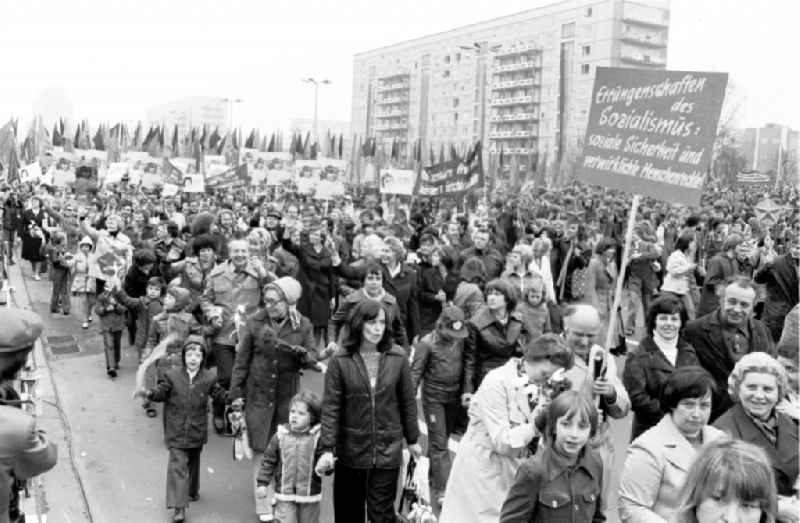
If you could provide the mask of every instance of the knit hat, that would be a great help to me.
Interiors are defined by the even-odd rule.
[[[176,286],[170,286],[167,290],[167,294],[171,295],[175,299],[175,303],[174,310],[180,311],[186,309],[190,305],[191,299],[191,295],[190,291],[182,287]]]
[[[85,245],[89,245],[91,248],[94,245],[92,239],[87,235],[82,238],[81,239],[78,245],[80,246]]]
[[[181,361],[185,364],[186,359],[185,358],[186,351],[190,348],[199,348],[203,353],[203,358],[200,366],[202,367],[205,362],[207,356],[208,350],[205,340],[202,336],[198,335],[188,335],[183,344],[181,354]]]
[[[264,287],[264,291],[271,289],[278,291],[286,300],[289,305],[295,305],[300,298],[302,293],[302,288],[299,282],[295,279],[291,277],[285,276],[278,279],[268,284]]]
[[[465,339],[468,335],[468,331],[466,327],[465,319],[463,311],[458,306],[449,306],[444,308],[438,320],[438,330],[451,339]]]

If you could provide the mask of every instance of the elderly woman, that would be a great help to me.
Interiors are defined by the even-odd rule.
[[[602,324],[601,331],[597,334],[601,344],[605,345],[607,326],[611,315],[617,278],[619,277],[616,261],[616,252],[617,244],[613,239],[603,237],[596,245],[594,249],[594,255],[587,266],[584,301],[596,308],[600,316]],[[619,321],[616,328],[620,329]]]
[[[530,446],[538,434],[535,423],[537,416],[544,412],[549,402],[548,383],[556,371],[571,368],[574,356],[559,336],[547,334],[526,345],[521,357],[513,357],[487,374],[470,405],[468,429],[460,441],[447,486],[439,523],[496,523],[499,519],[502,506],[512,484],[518,468],[531,453]]]
[[[364,522],[366,514],[373,523],[396,523],[394,505],[404,440],[414,456],[419,457],[422,449],[417,442],[419,434],[416,403],[407,353],[402,347],[394,344],[385,308],[378,301],[366,300],[356,304],[349,318],[347,336],[340,351],[331,359],[326,373],[319,445],[323,452],[317,464],[317,473],[329,472],[335,468],[333,495],[335,520],[345,522]]]
[[[677,239],[674,250],[669,256],[666,263],[666,274],[661,288],[661,292],[669,292],[679,297],[683,303],[689,320],[695,319],[696,313],[694,302],[690,292],[690,280],[694,275],[697,266],[692,261],[692,257],[697,248],[694,233],[684,233]]]
[[[315,346],[312,327],[308,319],[297,312],[295,305],[303,290],[297,281],[289,277],[284,277],[264,286],[263,299],[264,307],[255,312],[241,329],[241,338],[238,345],[231,378],[229,396],[235,408],[244,408],[250,446],[256,453],[263,453],[279,424],[288,422],[290,400],[298,391],[300,372],[303,368],[315,367]],[[272,509],[264,498],[256,497],[256,512],[262,520],[266,521]],[[255,475],[257,476],[260,460],[256,460]]]
[[[791,508],[792,499],[797,493],[798,465],[798,433],[797,426],[792,419],[775,408],[784,395],[787,385],[784,368],[773,357],[763,352],[753,352],[743,356],[736,364],[728,380],[729,394],[735,405],[713,423],[716,427],[726,432],[732,437],[753,443],[760,447],[766,452],[774,472],[779,496],[779,511],[783,512]]]
[[[517,300],[517,293],[510,283],[500,279],[494,279],[485,288],[486,307],[481,308],[468,322],[469,336],[465,345],[464,363],[465,381],[462,401],[466,404],[474,391],[478,389],[483,379],[489,371],[502,366],[511,358],[520,354],[521,350],[529,340],[528,331],[519,314],[515,311]]]
[[[768,460],[763,450],[752,444],[736,440],[720,439],[706,446],[701,450],[690,470],[681,493],[681,506],[673,520],[676,523],[775,523],[777,507],[774,475],[768,464]]]
[[[638,347],[628,358],[623,373],[623,382],[629,395],[634,416],[632,428],[631,440],[635,439],[662,419],[666,411],[659,401],[664,383],[677,368],[692,365],[700,365],[694,348],[681,338],[682,330],[687,320],[685,310],[681,302],[674,296],[666,295],[659,298],[652,303],[646,317],[647,336],[642,339]]]
[[[724,436],[723,432],[708,425],[711,409],[712,393],[716,386],[712,377],[700,367],[692,365],[679,368],[666,377],[659,404],[665,414],[657,424],[635,439],[629,448],[620,483],[619,504],[619,514],[622,521],[628,523],[652,523],[669,521],[677,510],[680,502],[678,496],[696,453],[701,446]]]

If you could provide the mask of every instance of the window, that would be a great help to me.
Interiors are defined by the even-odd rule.
[[[593,13],[592,12],[592,7],[587,7],[585,12],[585,16],[587,17],[591,17]]]
[[[453,97],[453,107],[455,108],[459,106],[459,98],[455,97],[454,99]]]
[[[458,124],[458,113],[456,113],[458,112],[454,113],[454,123]]]
[[[562,24],[561,38],[574,38],[575,32],[575,22],[570,22],[572,23]]]
[[[591,46],[589,45],[586,45],[582,46],[582,55],[585,56],[589,56],[591,52]]]
[[[444,70],[442,74],[442,77],[445,78],[449,78],[450,76],[450,71],[448,70]]]
[[[446,64],[450,64],[451,60],[449,55],[445,55],[444,59],[444,63]]]
[[[582,64],[581,67],[581,73],[585,75],[589,74],[590,72],[590,65],[588,64]]]

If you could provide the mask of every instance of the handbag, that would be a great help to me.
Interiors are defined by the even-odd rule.
[[[422,470],[424,466],[418,467],[418,463],[413,456],[409,456],[404,479],[402,493],[398,510],[398,520],[404,523],[437,523],[438,520],[435,515],[429,501],[424,498],[430,496],[423,491],[427,489],[427,481],[418,481],[423,474],[427,477],[427,472]],[[427,460],[427,458],[420,458],[420,460]]]

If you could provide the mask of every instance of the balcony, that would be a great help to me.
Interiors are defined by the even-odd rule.
[[[497,64],[492,67],[493,72],[504,72],[519,71],[535,69],[541,67],[534,61],[522,61],[508,64]]]
[[[532,44],[526,44],[522,45],[510,46],[506,48],[502,48],[497,52],[495,54],[496,57],[510,57],[523,54],[536,53],[540,52],[540,50],[536,45]]]
[[[620,60],[625,63],[642,66],[659,67],[663,67],[666,65],[666,61],[659,57],[653,57],[639,53],[633,53],[631,54],[624,54],[620,56]]]
[[[654,48],[666,48],[667,46],[666,38],[661,35],[656,35],[632,32],[633,31],[626,31],[620,39],[624,42],[642,46]]]
[[[623,11],[622,20],[624,23],[634,24],[645,27],[658,28],[668,28],[669,20],[669,15],[668,11],[663,11],[659,9],[651,9],[631,4],[626,4]]]
[[[408,97],[402,96],[394,96],[392,97],[385,97],[381,99],[376,101],[376,105],[381,105],[402,104],[408,104],[409,100]]]
[[[494,154],[498,154],[502,151],[504,155],[523,154],[532,154],[536,153],[536,149],[527,147],[492,147],[489,151]]]
[[[492,139],[498,140],[503,139],[509,139],[526,138],[530,137],[535,136],[533,130],[515,130],[513,131],[491,131],[489,137]]]
[[[490,102],[492,106],[501,106],[520,105],[529,104],[533,103],[533,96],[527,96],[505,97],[493,98]]]
[[[532,112],[517,112],[510,114],[494,114],[490,116],[490,121],[495,122],[504,122],[527,121],[531,121],[538,120],[536,113]]]
[[[409,113],[407,109],[403,110],[398,110],[388,111],[376,114],[376,119],[387,119],[407,117]]]
[[[383,83],[383,84],[387,83],[391,83],[396,80],[406,79],[411,75],[407,72],[397,72],[395,73],[391,73],[387,75],[378,78],[379,82]]]
[[[497,82],[491,85],[493,90],[497,90],[510,89],[519,87],[534,86],[534,78],[524,78],[526,79],[509,80]]]
[[[409,89],[409,83],[405,82],[401,83],[382,84],[377,87],[376,92],[380,92],[384,93],[394,91],[401,91]]]

